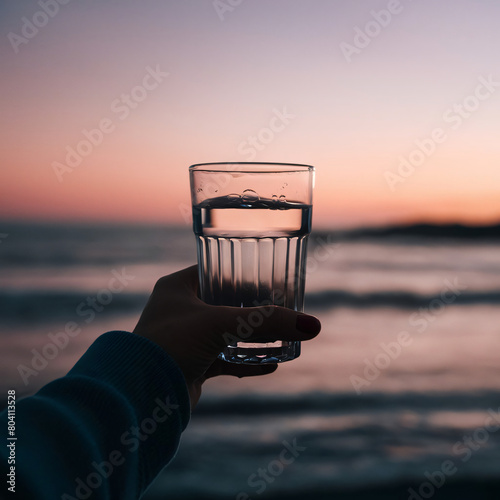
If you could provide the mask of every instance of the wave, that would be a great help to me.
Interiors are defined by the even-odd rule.
[[[56,224],[28,224],[0,223],[0,232],[5,236],[0,243],[0,267],[22,267],[26,268],[39,267],[102,266],[136,263],[154,263],[185,259],[189,255],[194,262],[196,258],[194,235],[188,227],[167,227],[156,225]]]
[[[439,489],[439,498],[449,500],[498,498],[492,492],[500,492],[500,482],[497,471],[498,447],[485,446],[469,464],[452,452],[453,445],[475,431],[474,423],[468,424],[468,416],[476,414],[481,423],[491,411],[500,414],[498,392],[486,391],[482,393],[421,393],[389,394],[381,393],[358,396],[350,394],[307,393],[288,395],[258,395],[204,396],[195,411],[177,456],[145,498],[151,500],[173,496],[180,499],[199,498],[204,500],[238,498],[237,492],[256,493],[248,479],[250,475],[276,459],[284,438],[289,444],[293,439],[303,450],[292,467],[294,473],[275,480],[260,498],[295,500],[310,498],[314,500],[338,500],[409,499],[409,487],[418,491],[426,477],[424,471],[438,471],[445,460],[453,460],[460,474],[449,477]],[[445,414],[449,420],[434,425],[432,418]],[[195,473],[197,478],[196,485],[191,480]]]
[[[194,238],[190,226],[164,226],[156,224],[79,224],[19,223],[0,221],[0,233],[2,237],[0,249],[0,267],[23,267],[28,268],[46,266],[56,267],[85,265],[106,266],[121,263],[154,263],[179,260],[184,261],[187,255],[194,262],[196,258]],[[313,231],[309,240],[310,250],[317,246],[341,241],[366,241],[375,240],[383,244],[399,243],[410,244],[425,244],[442,243],[446,240],[463,244],[478,242],[500,242],[500,225],[470,226],[459,224],[436,225],[423,223],[419,224],[344,230]]]
[[[88,317],[92,308],[88,303],[87,299],[96,299],[95,294],[70,291],[34,290],[30,291],[0,291],[0,318],[3,323],[11,324],[22,324],[37,323],[45,321],[60,321],[73,320],[77,317]],[[102,308],[101,315],[105,314],[107,316],[128,313],[140,312],[147,302],[148,294],[138,293],[119,293],[111,296],[111,301],[105,305],[97,303],[97,307]],[[107,302],[108,298],[103,296],[103,302]]]
[[[351,414],[359,412],[364,414],[382,411],[410,411],[429,412],[438,410],[455,412],[462,411],[486,411],[491,408],[500,413],[500,392],[491,390],[473,392],[445,392],[421,393],[417,392],[395,393],[374,392],[366,394],[314,392],[285,395],[274,394],[270,395],[260,394],[231,395],[226,397],[205,395],[196,409],[196,416],[201,417],[211,417],[219,415],[233,416],[240,415],[284,415],[282,416],[305,414]]]
[[[336,307],[369,308],[384,307],[388,307],[400,309],[412,309],[422,307],[429,307],[434,301],[438,301],[442,304],[444,303],[441,294],[433,294],[423,295],[401,290],[402,291],[380,291],[365,293],[357,293],[340,290],[328,290],[319,292],[306,294],[306,304],[308,308],[317,309],[328,309]],[[500,290],[476,291],[468,291],[462,290],[460,294],[453,295],[453,302],[449,305],[500,304]]]
[[[343,488],[339,487],[313,484],[305,478],[303,482],[308,485],[301,487],[294,486],[293,491],[289,488],[284,491],[274,491],[269,495],[265,494],[251,497],[243,495],[238,498],[260,498],[264,500],[302,500],[306,499],[315,500],[406,500],[410,499],[409,487],[418,492],[422,483],[401,481],[393,483],[389,483],[366,486],[357,486]],[[459,478],[451,478],[441,488],[432,490],[439,493],[435,498],[442,500],[498,500],[498,495],[500,491],[500,480],[471,478],[466,480]],[[195,498],[199,500],[234,500],[239,496],[222,492],[214,494],[207,492],[209,485],[200,484],[193,497],[193,483],[180,486],[176,480],[176,484],[170,484],[163,490],[154,487],[146,493],[143,500],[161,500],[174,497],[178,500],[191,500]],[[431,498],[418,496],[414,499]],[[423,492],[428,495],[430,490],[428,489]],[[169,468],[164,472],[168,474]]]
[[[96,294],[61,290],[33,290],[29,291],[11,290],[0,290],[0,321],[5,324],[55,321],[74,320],[75,315],[84,317],[86,312],[92,308],[87,302],[88,298],[92,299]],[[318,292],[306,294],[306,306],[309,311],[327,310],[342,307],[361,309],[376,308],[415,309],[432,306],[433,301],[443,302],[440,294],[421,295],[406,291],[381,291],[365,293],[357,293],[340,290],[326,290]],[[147,302],[149,294],[145,293],[123,293],[112,295],[109,304],[102,305],[105,316],[139,313]],[[460,292],[448,306],[460,306],[484,304],[489,305],[500,303],[500,290],[478,291],[464,291]]]
[[[314,233],[318,236],[321,236],[335,240],[384,239],[388,242],[392,239],[404,240],[408,243],[413,243],[417,241],[436,239],[438,240],[443,239],[462,240],[463,242],[480,241],[500,241],[500,224],[483,225],[445,224],[416,223],[418,224],[399,225],[371,228],[361,228],[339,231],[318,231]]]
[[[278,493],[273,492],[272,496],[264,495],[258,497],[264,500],[302,500],[306,499],[317,500],[408,500],[409,496],[408,488],[412,487],[418,491],[419,484],[401,483],[399,484],[352,488],[319,487],[312,485],[302,488],[294,488],[294,492],[286,491]],[[500,492],[500,481],[474,479],[466,480],[452,480],[439,489],[439,500],[498,500],[494,492]],[[174,490],[169,488],[162,492],[148,492],[143,500],[163,500],[174,493],[177,500],[192,500],[193,494],[182,489]],[[234,500],[236,495],[219,493],[215,494],[206,493],[201,485],[196,494],[197,500]],[[420,496],[415,498],[424,498]],[[240,498],[248,498],[244,496]]]

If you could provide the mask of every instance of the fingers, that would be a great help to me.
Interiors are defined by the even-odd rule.
[[[218,326],[217,331],[233,335],[239,340],[255,340],[259,338],[259,342],[268,342],[277,340],[298,341],[314,338],[321,331],[321,322],[313,316],[297,312],[287,308],[271,305],[267,306],[251,307],[209,306],[202,302],[198,297],[199,284],[198,269],[196,264],[175,273],[166,278],[172,280],[170,284],[179,290],[183,288],[188,290],[193,299],[204,305],[204,312],[208,321]]]
[[[183,289],[190,305],[199,312],[200,316],[204,318],[202,323],[213,335],[205,336],[206,341],[211,337],[214,343],[213,347],[215,351],[231,343],[242,341],[272,342],[277,340],[292,341],[304,341],[314,338],[322,328],[318,319],[313,316],[302,313],[286,308],[272,305],[255,307],[246,307],[216,306],[205,304],[198,296],[198,266],[194,265],[163,278],[158,283],[162,289],[164,287],[175,291],[178,295]]]
[[[286,308],[275,306],[247,307],[242,308],[218,306],[214,312],[214,318],[217,322],[219,331],[223,334],[224,338],[233,337],[231,341],[248,341],[271,342],[276,340],[297,341],[313,339],[321,331],[321,322],[313,316],[291,310]]]
[[[273,372],[278,368],[277,364],[250,365],[230,363],[217,359],[210,367],[205,374],[205,379],[215,377],[221,375],[227,375],[236,376],[240,378],[252,376],[258,376],[268,374]]]

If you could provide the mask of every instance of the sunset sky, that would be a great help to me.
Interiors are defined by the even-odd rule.
[[[315,165],[314,225],[318,226],[348,226],[422,220],[437,221],[490,222],[500,220],[500,67],[498,63],[500,4],[497,0],[336,0],[154,0],[134,1],[112,0],[42,0],[38,2],[2,2],[0,9],[1,102],[1,146],[0,219],[148,221],[185,224],[189,197],[188,166],[194,163],[225,161],[293,162]]]

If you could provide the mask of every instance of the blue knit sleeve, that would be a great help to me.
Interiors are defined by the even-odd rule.
[[[145,338],[128,332],[112,331],[99,337],[66,376],[49,383],[34,395],[18,401],[16,408],[16,493],[13,497],[39,500],[112,499],[138,499],[160,471],[175,455],[182,432],[188,424],[190,413],[189,395],[183,375],[174,361],[157,345]],[[2,429],[7,429],[7,415],[5,411],[0,417]],[[6,447],[1,446],[2,463],[7,464]]]

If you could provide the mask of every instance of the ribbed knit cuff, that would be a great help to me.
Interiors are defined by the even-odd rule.
[[[122,481],[121,489],[127,485],[131,495],[140,496],[163,467],[170,462],[177,450],[182,431],[186,428],[190,417],[190,401],[187,386],[181,370],[172,358],[155,343],[139,335],[121,331],[113,331],[101,335],[89,348],[67,375],[44,386],[32,400],[44,398],[55,408],[57,404],[68,411],[69,429],[64,435],[71,436],[77,430],[76,443],[85,433],[87,442],[81,448],[86,450],[88,463],[94,455],[98,462],[119,450],[127,464],[117,468],[125,475],[128,467],[132,472],[123,477],[118,473],[109,477],[110,482]]]
[[[160,347],[155,343],[144,337],[125,331],[111,331],[100,336],[89,348],[85,354],[75,365],[67,375],[75,375],[96,376],[100,381],[110,383],[114,388],[127,397],[134,408],[142,409],[139,413],[148,412],[149,408],[156,406],[154,402],[165,395],[174,395],[175,401],[170,397],[171,406],[178,405],[177,411],[180,417],[182,430],[186,429],[190,416],[190,402],[188,390],[183,374],[175,361]]]

